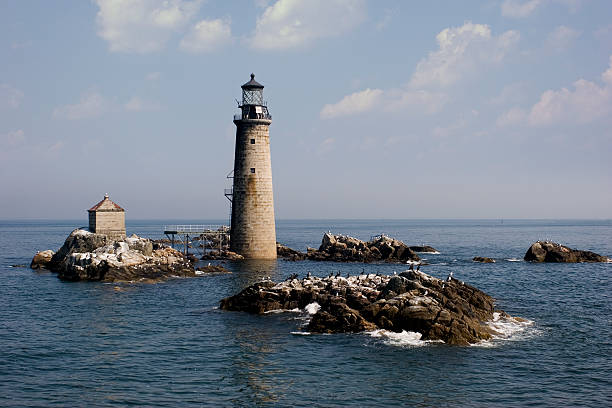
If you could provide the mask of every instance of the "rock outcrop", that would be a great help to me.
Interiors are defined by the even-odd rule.
[[[558,262],[567,263],[590,262],[606,262],[610,261],[610,258],[600,255],[590,251],[572,249],[566,246],[556,243],[548,241],[537,241],[528,249],[524,257],[524,261],[539,262]]]
[[[194,272],[198,275],[206,275],[225,274],[229,274],[233,273],[229,270],[220,265],[213,265],[209,264],[205,266],[200,266],[196,268],[196,272]]]
[[[297,261],[306,259],[306,254],[288,247],[277,242],[277,255],[278,257],[293,261]]]
[[[427,245],[421,245],[419,246],[409,246],[410,249],[415,252],[420,253],[432,253],[437,254],[440,252],[439,251],[432,247]]]
[[[190,259],[178,251],[168,247],[162,247],[136,235],[119,240],[113,240],[102,234],[96,234],[80,229],[76,229],[69,235],[64,244],[50,259],[46,264],[47,268],[57,273],[60,279],[71,281],[102,281],[106,282],[129,281],[159,281],[174,277],[188,277],[195,276],[194,266]],[[42,252],[38,252],[31,264],[39,264],[36,258],[41,258]]]
[[[303,308],[316,302],[321,308],[314,314],[306,330],[315,333],[357,332],[384,329],[399,332],[403,330],[421,333],[424,340],[442,340],[449,344],[466,345],[490,338],[493,332],[485,322],[493,320],[494,299],[476,288],[454,279],[444,281],[418,271],[407,271],[395,276],[363,275],[347,277],[331,276],[326,278],[308,277],[300,280],[296,278],[279,283],[262,281],[248,287],[236,295],[220,300],[221,309],[261,314],[273,310]]]
[[[493,263],[497,262],[492,258],[484,257],[477,256],[472,259],[474,261],[472,262],[487,263]]]
[[[382,235],[375,238],[367,242],[349,236],[327,233],[322,237],[322,242],[318,250],[308,248],[306,255],[307,259],[319,261],[360,262],[374,262],[379,261],[394,262],[419,261],[420,259],[417,254],[401,241]]]
[[[245,259],[242,255],[236,253],[228,250],[211,250],[213,251],[208,251],[204,253],[204,255],[200,258],[203,260],[228,260],[232,261]]]
[[[30,268],[35,269],[39,269],[43,268],[47,269],[50,262],[52,258],[55,253],[51,250],[46,250],[44,251],[40,251],[36,253],[31,262]]]

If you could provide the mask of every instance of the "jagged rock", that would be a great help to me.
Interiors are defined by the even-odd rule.
[[[495,263],[496,261],[494,259],[486,257],[481,257],[477,256],[473,258],[474,263],[475,262],[484,263]]]
[[[105,246],[107,242],[112,242],[106,235],[93,233],[80,229],[75,229],[70,234],[61,248],[53,256],[47,267],[52,270],[56,270],[63,269],[66,265],[66,261],[70,254],[75,253],[82,253],[91,252],[98,248]]]
[[[128,245],[130,249],[135,250],[140,252],[146,256],[152,256],[153,249],[153,243],[149,240],[144,240],[134,234],[133,235],[125,239],[125,241]]]
[[[440,253],[436,249],[430,246],[426,245],[421,245],[419,246],[409,246],[409,248],[413,251],[417,253]]]
[[[402,242],[383,235],[379,236],[368,242],[365,242],[352,237],[341,235],[336,235],[329,233],[323,235],[321,244],[318,251],[309,247],[305,255],[307,259],[319,261],[329,260],[329,261],[352,262],[373,262],[377,261],[396,262],[404,262],[408,260],[416,261],[421,260],[416,253]]]
[[[50,263],[53,256],[55,252],[51,250],[46,250],[44,251],[40,251],[36,253],[31,262],[30,268],[34,269],[47,268],[48,264]]]
[[[606,262],[610,261],[610,258],[600,255],[590,251],[572,249],[566,246],[561,245],[557,243],[546,241],[537,241],[528,249],[524,257],[524,261],[539,262],[562,262],[566,263],[587,262]]]
[[[281,258],[287,259],[293,261],[303,260],[306,259],[306,254],[292,249],[288,247],[277,242],[277,256]]]
[[[242,255],[236,253],[228,250],[222,250],[220,251],[216,250],[211,251],[207,251],[201,258],[203,260],[228,260],[232,261],[245,259]]]
[[[351,333],[367,331],[371,331],[377,329],[376,325],[364,319],[357,310],[353,309],[343,302],[330,302],[326,309],[315,314],[309,323],[308,328],[309,332],[324,333]]]
[[[443,281],[419,271],[407,271],[395,276],[362,275],[345,278],[331,276],[326,278],[310,277],[300,280],[295,278],[279,283],[264,281],[251,285],[236,295],[221,300],[220,307],[225,310],[235,310],[261,314],[271,310],[303,308],[316,301],[321,307],[311,320],[306,330],[317,333],[357,332],[380,328],[399,332],[403,330],[421,333],[424,340],[442,340],[449,344],[466,345],[490,338],[492,331],[485,323],[493,319],[494,301],[490,296],[471,286],[454,279]]]
[[[133,235],[122,240],[111,240],[105,235],[92,233],[84,230],[77,229],[70,234],[58,252],[53,255],[47,265],[50,270],[57,272],[60,279],[71,281],[102,281],[106,282],[129,281],[158,281],[167,279],[171,277],[182,277],[195,276],[193,264],[190,259],[178,251],[168,247],[155,248],[150,240]]]
[[[200,266],[196,268],[196,273],[197,275],[208,274],[229,274],[233,273],[220,265],[209,265],[211,264],[204,266]]]

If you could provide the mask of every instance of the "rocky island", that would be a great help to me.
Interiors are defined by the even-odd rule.
[[[314,333],[336,333],[369,331],[377,329],[383,329],[399,332],[403,330],[421,333],[423,340],[441,340],[448,344],[467,345],[491,338],[494,332],[486,323],[494,320],[494,312],[510,319],[505,313],[494,309],[494,299],[480,290],[451,277],[446,280],[438,279],[419,271],[408,271],[392,276],[370,274],[345,277],[331,275],[325,278],[309,276],[303,279],[294,278],[278,283],[267,280],[256,283],[246,288],[236,295],[220,300],[221,309],[261,314],[273,310],[305,309],[309,304],[320,308],[313,316],[305,330]]]
[[[609,262],[612,260],[605,256],[600,255],[590,251],[572,249],[568,247],[554,242],[546,241],[537,241],[529,248],[524,257],[524,261],[537,262],[556,262],[569,263],[592,262]]]
[[[316,261],[355,262],[387,262],[404,263],[408,261],[417,262],[421,260],[416,252],[438,253],[432,246],[408,246],[401,241],[382,235],[375,237],[371,240],[366,242],[350,236],[325,233],[318,249],[308,248],[306,254],[277,243],[277,253],[279,257],[291,260],[302,260],[306,259]]]
[[[196,276],[193,259],[172,248],[153,243],[148,239],[139,237],[135,235],[117,240],[109,238],[106,234],[99,234],[76,228],[68,237],[61,248],[55,253],[50,250],[39,252],[34,257],[31,264],[32,269],[45,268],[57,273],[60,279],[70,281],[93,281],[114,282],[129,281],[154,282],[161,281],[174,277],[191,277]]]

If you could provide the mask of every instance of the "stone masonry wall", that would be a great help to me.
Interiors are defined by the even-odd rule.
[[[269,120],[241,120],[235,122],[237,126],[234,167],[231,238],[231,249],[247,258],[254,259],[276,259],[276,239],[269,134]]]
[[[113,239],[118,239],[125,238],[126,234],[125,223],[125,212],[121,211],[97,211],[89,213],[89,228],[91,232],[107,235]]]

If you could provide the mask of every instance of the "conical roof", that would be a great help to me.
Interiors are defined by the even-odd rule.
[[[110,200],[108,194],[105,194],[104,198],[99,202],[88,210],[88,212],[103,211],[125,211],[124,209],[117,204]]]
[[[255,76],[252,72],[251,76],[251,80],[248,82],[242,85],[241,88],[246,89],[244,88],[250,89],[254,89],[258,88],[262,89],[265,87],[264,86],[256,81],[254,80]]]

